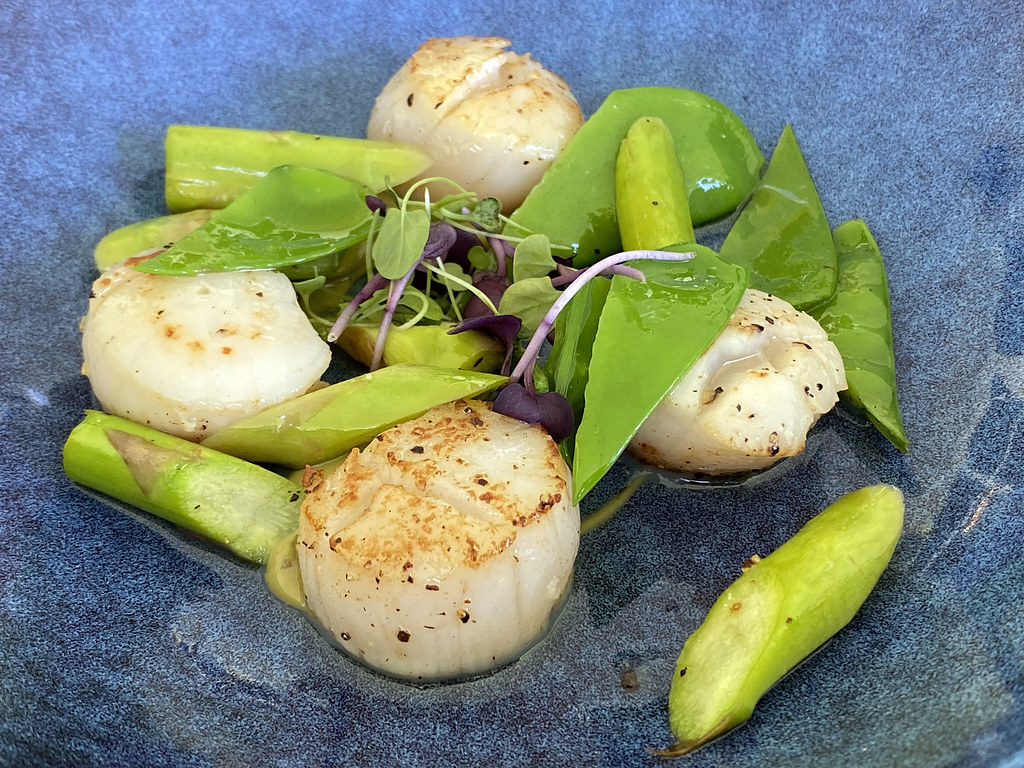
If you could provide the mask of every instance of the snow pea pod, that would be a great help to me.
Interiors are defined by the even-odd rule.
[[[737,306],[746,286],[745,270],[719,258],[712,250],[691,242],[677,242],[693,238],[682,173],[672,147],[672,138],[664,121],[643,116],[630,127],[617,155],[615,174],[616,202],[624,238],[635,248],[695,254],[686,262],[637,261],[630,264],[645,273],[646,281],[615,275],[606,290],[593,289],[573,316],[573,325],[560,329],[559,338],[570,337],[565,343],[568,355],[557,347],[553,350],[555,387],[578,409],[581,389],[585,404],[573,442],[563,450],[572,456],[575,501],[581,499],[612,465],[645,419],[718,335]]]
[[[747,720],[761,697],[774,683],[853,619],[888,564],[902,531],[904,508],[902,492],[894,486],[877,485],[846,494],[804,525],[793,537],[765,559],[752,558],[742,575],[717,599],[701,626],[688,638],[677,661],[669,695],[669,721],[677,742],[657,755],[670,756],[684,755]]]
[[[278,268],[309,263],[322,259],[330,261],[343,250],[366,239],[373,214],[364,201],[369,192],[366,188],[328,172],[301,166],[281,166],[272,170],[215,216],[162,253],[135,267],[140,271],[159,274],[184,275],[205,272]]]
[[[165,247],[182,238],[210,220],[214,211],[207,209],[197,209],[185,212],[167,215],[130,224],[110,232],[99,241],[94,252],[94,261],[100,272],[105,271],[115,264],[128,258]]]
[[[694,224],[700,224],[728,215],[749,195],[765,160],[748,129],[734,112],[709,96],[684,89],[661,87],[647,87],[614,91],[580,129],[511,218],[513,224],[548,235],[552,242],[573,244],[577,253],[573,265],[582,268],[622,249],[615,207],[615,164],[618,145],[632,124],[645,115],[662,119],[670,129],[687,182],[689,208]]]
[[[860,219],[841,224],[833,233],[838,269],[837,287],[834,295],[826,302],[810,310],[839,350],[846,370],[848,389],[842,396],[873,423],[886,438],[901,451],[909,451],[909,444],[898,405],[892,332],[890,300],[882,255],[866,224]]]
[[[492,374],[427,366],[402,364],[387,367],[316,390],[241,420],[207,438],[202,445],[250,461],[277,464],[292,468],[321,463],[363,446],[379,433],[399,423],[418,417],[436,405],[489,392],[507,381],[507,377]]]
[[[711,249],[691,243],[671,245],[659,250],[679,253],[694,252],[696,257],[687,262],[629,262],[646,275],[646,282],[618,275],[612,278],[593,343],[584,398],[586,406],[575,436],[573,460],[574,496],[578,502],[610,468],[646,418],[714,340],[735,310],[747,286],[744,269],[724,261]]]
[[[773,153],[763,177],[754,187],[752,194],[730,231],[720,251],[723,258],[747,268],[750,273],[751,287],[779,296],[798,309],[805,309],[828,299],[836,288],[836,259],[826,215],[791,126],[787,124]]]

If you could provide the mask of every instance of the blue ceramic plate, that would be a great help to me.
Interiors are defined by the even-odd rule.
[[[1024,190],[1024,12],[1015,0],[990,3],[862,2],[729,3],[593,2],[577,9],[555,2],[470,3],[295,2],[257,8],[239,2],[61,3],[13,1],[0,6],[0,268],[0,463],[0,764],[14,766],[657,765],[644,749],[668,744],[666,696],[674,659],[686,637],[750,553],[770,551],[839,494],[873,482],[897,483],[907,495],[907,526],[891,567],[858,616],[832,642],[765,696],[749,724],[679,763],[697,766],[1008,766],[1024,764]],[[362,135],[375,94],[418,44],[430,36],[495,33],[506,36],[568,79],[588,115],[613,88],[661,83],[704,91],[735,108],[768,154],[787,120],[794,125],[831,222],[866,218],[888,260],[901,397],[913,451],[905,457],[856,420],[838,413],[822,421],[811,453],[762,484],[709,492],[646,484],[614,519],[583,539],[572,596],[554,632],[520,662],[477,682],[419,690],[381,678],[351,663],[265,590],[259,573],[153,520],[115,510],[74,488],[61,474],[60,445],[91,400],[80,364],[77,326],[93,275],[91,249],[104,232],[162,212],[162,137],[169,122],[198,123]],[[622,488],[630,471],[620,465],[586,501],[585,515]]]

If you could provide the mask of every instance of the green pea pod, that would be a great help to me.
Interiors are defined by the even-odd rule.
[[[289,164],[324,169],[378,192],[389,184],[398,185],[425,171],[432,161],[420,148],[406,144],[309,134],[292,131],[270,131],[187,125],[170,125],[167,130],[165,146],[166,162],[165,198],[169,209],[176,212],[199,208],[223,208],[253,186],[273,168]]]
[[[833,233],[838,267],[838,278],[835,294],[825,303],[811,309],[810,313],[819,321],[839,350],[845,365],[848,388],[841,396],[865,415],[893,445],[903,452],[909,451],[909,444],[898,405],[892,332],[890,300],[882,255],[866,224],[860,219],[841,224]]]
[[[891,558],[903,526],[904,501],[899,488],[877,484],[845,495],[811,520],[787,542],[765,559],[754,559],[741,576],[714,603],[703,623],[687,640],[677,662],[669,695],[669,721],[677,742],[657,755],[670,756],[686,754],[748,720],[757,702],[768,689],[851,620],[874,587]]]
[[[513,224],[548,235],[552,242],[574,244],[577,254],[573,264],[581,268],[622,249],[615,208],[615,162],[620,142],[637,119],[646,116],[661,118],[670,130],[686,178],[690,213],[696,225],[728,215],[748,196],[765,161],[752,136],[737,115],[721,103],[703,94],[678,88],[648,87],[614,91],[585,123],[511,217]]]
[[[573,409],[576,424],[580,423],[584,409],[584,397],[592,355],[593,345],[605,300],[612,282],[606,279],[596,279],[588,282],[557,317],[555,327],[555,339],[545,364],[545,370],[553,384],[553,388],[567,399]],[[575,441],[570,437],[558,444],[567,461],[571,465]]]
[[[276,464],[294,468],[324,462],[365,444],[385,429],[421,415],[435,405],[488,392],[507,381],[507,377],[485,373],[415,365],[394,365],[314,391],[241,420],[207,438],[202,445],[251,461]]]
[[[684,173],[678,160],[672,136],[664,122],[658,118],[644,116],[637,120],[630,128],[620,145],[616,161],[616,209],[623,250],[654,249],[682,242],[692,242],[696,239],[688,206]]]
[[[211,217],[214,211],[207,209],[198,209],[187,212],[163,216],[127,225],[111,232],[102,238],[97,245],[94,252],[94,260],[98,269],[102,272],[125,259],[170,245],[206,223]]]
[[[781,136],[762,179],[755,185],[751,196],[730,231],[720,251],[723,258],[747,268],[750,274],[750,286],[780,297],[799,309],[805,309],[828,299],[836,289],[836,257],[826,216],[791,126],[787,124]]]
[[[686,262],[635,261],[630,264],[646,273],[646,282],[615,275],[604,303],[592,349],[584,397],[586,407],[575,435],[573,469],[575,501],[581,499],[614,463],[644,420],[714,340],[737,307],[746,287],[745,270],[721,259],[711,249],[695,244],[679,244],[660,249],[673,252],[696,252],[695,258]]]
[[[326,171],[299,166],[281,166],[270,171],[255,185],[206,223],[157,256],[138,265],[137,270],[156,274],[185,275],[206,272],[278,268],[332,258],[345,249],[366,239],[372,214],[365,204],[368,189]]]

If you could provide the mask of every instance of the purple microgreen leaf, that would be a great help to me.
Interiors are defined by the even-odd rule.
[[[470,253],[473,249],[481,247],[482,242],[481,237],[468,230],[458,227],[452,227],[456,235],[455,241],[449,249],[446,261],[450,262],[459,263],[467,272],[473,265],[470,258]]]
[[[610,266],[633,260],[645,259],[667,261],[687,261],[695,256],[695,252],[678,253],[648,250],[634,250],[608,256],[587,268],[559,295],[537,327],[524,353],[511,376],[513,380],[520,380],[528,371],[531,376],[543,343],[560,311],[591,278],[601,273]]]
[[[539,393],[530,391],[520,383],[516,382],[506,386],[500,391],[493,404],[493,410],[528,424],[538,424],[544,428],[556,443],[571,435],[575,425],[574,414],[568,401],[560,393],[552,392]]]
[[[422,252],[422,260],[434,260],[439,258],[444,259],[457,239],[457,233],[455,228],[445,222],[436,222],[430,225],[428,237]]]
[[[353,298],[339,316],[330,330],[327,337],[328,342],[334,342],[339,338],[359,307],[375,293],[387,284],[387,279],[376,273]]]
[[[474,274],[473,285],[490,300],[492,306],[488,306],[479,296],[475,295],[470,299],[463,310],[463,316],[469,318],[496,314],[495,309],[500,303],[503,294],[508,287],[508,281],[494,272],[478,271]]]
[[[519,317],[512,315],[498,315],[493,314],[465,319],[448,333],[452,335],[470,330],[479,330],[495,338],[503,344],[506,351],[501,371],[502,375],[507,375],[509,371],[516,341],[522,325],[522,321]]]
[[[377,213],[385,214],[388,208],[387,203],[380,197],[373,195],[367,195],[365,199],[366,205],[372,212]]]

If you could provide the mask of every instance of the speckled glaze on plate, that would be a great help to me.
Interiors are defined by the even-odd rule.
[[[839,494],[871,482],[894,482],[907,493],[907,526],[892,566],[852,624],[766,696],[747,725],[679,763],[697,766],[1016,766],[1024,764],[1024,167],[1024,12],[1020,3],[836,2],[590,3],[576,10],[555,2],[262,4],[222,2],[14,2],[0,4],[0,366],[0,764],[8,766],[408,765],[653,766],[660,762],[643,750],[668,744],[666,697],[673,662],[685,638],[751,552],[767,553]],[[914,451],[903,457],[860,423],[839,412],[822,421],[812,451],[788,470],[748,487],[695,490],[647,482],[616,517],[583,539],[572,595],[553,633],[519,662],[479,681],[420,690],[375,676],[332,649],[307,622],[268,595],[257,572],[149,518],[116,510],[73,487],[62,475],[59,448],[91,399],[80,366],[77,326],[93,275],[91,248],[108,229],[162,212],[162,139],[167,123],[183,122],[361,135],[376,93],[422,39],[468,33],[504,35],[567,78],[588,115],[612,88],[649,84],[678,85],[706,92],[736,109],[768,154],[786,121],[793,123],[832,225],[857,216],[867,219],[889,263],[902,405]],[[585,502],[585,515],[624,486],[630,471],[619,465]]]

